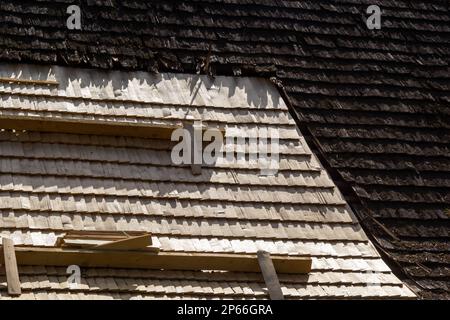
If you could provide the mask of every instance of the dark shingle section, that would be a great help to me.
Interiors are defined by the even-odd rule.
[[[119,0],[82,0],[22,1],[4,0],[0,2],[0,61],[46,63],[99,68],[134,69],[156,71],[196,72],[210,51],[211,73],[258,75],[264,77],[276,76],[282,81],[289,98],[297,112],[302,128],[310,132],[331,171],[335,170],[345,193],[366,228],[403,279],[413,285],[423,298],[450,298],[450,76],[450,1],[376,1],[383,7],[382,30],[368,30],[365,25],[365,8],[374,3],[370,0],[314,1],[276,1],[264,0],[164,2]],[[81,3],[83,14],[83,32],[66,30],[66,6],[74,3]]]

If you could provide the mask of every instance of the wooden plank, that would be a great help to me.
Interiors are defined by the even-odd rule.
[[[57,247],[88,248],[98,247],[102,249],[131,250],[142,249],[152,245],[152,241],[151,234],[147,232],[139,232],[133,231],[129,232],[121,231],[70,231],[63,236],[57,238],[55,245]],[[158,248],[151,248],[155,251],[158,251]]]
[[[110,243],[110,241],[98,240],[84,239],[86,240],[72,239],[63,239],[60,244],[59,247],[70,248],[76,248],[93,249],[97,248],[97,246],[105,245]],[[160,248],[148,246],[148,247],[139,248],[139,250],[151,251],[155,252],[159,252]],[[117,250],[119,249],[114,249]]]
[[[28,85],[32,84],[39,85],[46,85],[57,86],[60,84],[56,81],[48,80],[40,80],[26,79],[10,78],[0,77],[0,82],[4,83],[8,83],[23,84]]]
[[[148,235],[152,235],[148,232],[134,231],[103,231],[91,230],[93,231],[86,230],[82,230],[78,231],[74,230],[66,233],[63,238],[66,239],[86,239],[109,240],[118,240],[130,237],[134,237]]]
[[[218,270],[244,272],[260,272],[258,260],[256,255],[236,254],[201,253],[162,252],[142,251],[124,251],[92,249],[84,249],[41,247],[27,247],[16,247],[16,252],[17,260],[19,265],[43,265],[64,266],[75,264],[80,266],[95,267],[137,268],[152,269],[179,270]],[[277,273],[284,273],[301,274],[310,272],[311,268],[311,258],[307,257],[277,256],[272,256],[273,264]]]
[[[145,248],[152,245],[152,240],[150,234],[146,234],[141,236],[125,238],[120,240],[112,241],[102,244],[96,245],[94,249],[113,250],[137,250]]]
[[[101,244],[104,244],[110,242],[107,240],[87,239],[62,239],[62,238],[57,242],[56,246],[61,247],[83,248],[91,248]]]
[[[171,125],[144,123],[118,122],[94,120],[82,120],[66,118],[64,119],[55,119],[39,117],[32,117],[18,116],[14,117],[6,116],[1,116],[0,121],[0,128],[5,129],[10,129],[47,132],[69,133],[102,135],[139,137],[170,140],[173,131],[182,126],[175,124]]]
[[[268,289],[271,300],[284,300],[284,298],[279,281],[274,265],[268,252],[260,250],[257,253],[259,265],[265,282]]]
[[[21,288],[16,257],[15,252],[14,244],[13,240],[6,238],[2,238],[3,257],[3,261],[5,266],[6,276],[8,288],[8,294],[10,295],[17,296],[21,294]]]

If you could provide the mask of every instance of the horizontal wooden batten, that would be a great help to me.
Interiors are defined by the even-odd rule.
[[[14,78],[10,78],[0,77],[0,83],[10,83],[28,85],[40,85],[53,86],[57,86],[60,84],[56,81],[48,80],[42,80],[26,79]]]
[[[88,121],[71,120],[67,119],[61,120],[56,120],[40,118],[32,119],[20,119],[20,117],[12,118],[6,117],[0,119],[0,128],[5,129],[25,130],[29,131],[50,132],[66,133],[87,134],[121,136],[142,137],[158,139],[170,140],[172,132],[178,128],[183,128],[182,124],[177,125],[175,124],[138,124],[130,122],[124,122],[100,121],[96,120]]]
[[[184,253],[174,252],[156,252],[150,248],[150,250],[131,250],[127,251],[121,250],[83,249],[75,249],[51,247],[47,248],[34,246],[30,247],[18,246],[15,249],[18,265],[64,266],[73,265],[77,265],[81,267],[99,267],[157,269],[170,270],[216,270],[242,272],[260,272],[258,260],[256,255],[238,254]],[[304,274],[311,271],[312,259],[307,257],[271,256],[275,269],[277,273],[298,274]]]

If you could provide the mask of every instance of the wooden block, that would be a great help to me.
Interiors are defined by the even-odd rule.
[[[4,262],[6,273],[7,282],[9,295],[18,296],[21,294],[21,288],[16,257],[15,253],[14,244],[13,240],[7,238],[3,238],[2,241],[3,252]]]
[[[259,250],[257,253],[259,265],[264,278],[264,280],[268,289],[270,298],[273,300],[284,300],[284,298],[279,281],[277,274],[269,253],[265,251]]]

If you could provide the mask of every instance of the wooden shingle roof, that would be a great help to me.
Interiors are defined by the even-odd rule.
[[[27,2],[12,0],[3,0],[0,4],[0,60],[4,61],[91,67],[96,68],[192,73],[204,71],[221,75],[250,75],[281,80],[298,117],[302,132],[317,154],[323,154],[321,161],[337,182],[365,229],[384,254],[388,264],[424,298],[449,298],[450,256],[449,236],[450,180],[449,148],[450,140],[449,106],[450,99],[449,2],[445,0],[413,1],[376,1],[382,10],[382,30],[368,30],[366,26],[366,8],[375,3],[371,0],[285,1],[263,0],[207,0],[151,2],[142,0],[80,0],[83,22],[81,31],[66,29],[66,0]],[[208,71],[201,69],[209,61]]]
[[[254,254],[259,250],[264,250],[275,256],[312,257],[312,272],[304,275],[279,275],[283,293],[288,298],[376,298],[385,297],[410,298],[415,296],[391,272],[368,239],[346,202],[299,132],[275,86],[266,80],[253,78],[214,77],[179,74],[152,74],[140,72],[115,72],[23,65],[2,65],[3,77],[34,81],[41,75],[45,81],[56,81],[58,85],[24,84],[19,81],[0,84],[0,119],[36,122],[40,121],[70,123],[74,121],[81,127],[80,119],[94,121],[100,127],[115,121],[130,121],[135,126],[142,127],[151,123],[168,121],[173,123],[191,116],[209,127],[222,126],[228,136],[228,129],[237,127],[246,129],[275,127],[280,131],[280,166],[277,175],[262,176],[258,167],[238,162],[203,166],[201,175],[193,175],[190,166],[174,164],[171,160],[171,142],[163,140],[121,135],[120,129],[115,135],[102,135],[36,131],[4,130],[0,133],[0,235],[12,238],[16,246],[53,246],[58,237],[71,230],[146,231],[152,234],[154,244],[163,252],[184,252]],[[58,267],[21,267],[22,298],[167,298],[175,297],[268,298],[261,274],[234,272],[166,271],[83,268],[82,284],[74,291],[68,290],[64,270]],[[0,285],[0,295],[7,297],[5,285]]]

